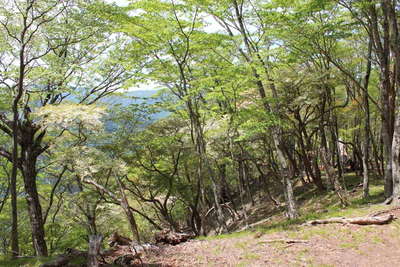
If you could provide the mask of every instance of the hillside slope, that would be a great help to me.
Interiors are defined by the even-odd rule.
[[[341,208],[334,193],[318,194],[312,189],[297,188],[297,191],[304,191],[298,195],[298,199],[303,202],[302,216],[299,220],[287,221],[282,213],[271,208],[271,203],[249,208],[250,220],[264,217],[263,223],[248,230],[219,236],[202,238],[175,246],[165,246],[159,255],[153,255],[143,260],[147,263],[156,264],[163,266],[361,266],[395,266],[400,260],[400,256],[398,252],[400,248],[400,223],[397,219],[386,225],[372,225],[368,226],[335,224],[309,226],[302,224],[309,220],[336,217],[354,217],[370,215],[380,211],[384,214],[393,214],[396,218],[400,217],[400,208],[387,206],[379,203],[383,200],[382,187],[377,180],[372,187],[371,197],[367,202],[361,199],[362,189],[357,186],[357,177],[350,175],[346,179],[351,196],[351,207]],[[291,243],[281,242],[282,239],[303,241],[299,243]]]
[[[166,247],[159,256],[149,259],[153,263],[161,263],[165,266],[361,266],[396,266],[393,264],[400,262],[400,256],[397,252],[400,248],[400,223],[396,221],[389,225],[377,226],[333,225],[326,225],[309,227],[305,226],[299,227],[289,230],[263,234],[257,231],[238,234],[210,240],[196,240],[173,247]],[[283,242],[268,242],[275,239],[289,239],[304,240],[305,243],[288,244]],[[395,215],[400,215],[397,211]]]

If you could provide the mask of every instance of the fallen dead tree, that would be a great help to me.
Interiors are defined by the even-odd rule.
[[[392,213],[400,210],[400,206],[399,206],[389,209],[379,211],[375,212],[368,216],[374,217],[383,215],[388,213]]]
[[[394,218],[395,218],[393,214],[388,214],[390,215],[380,216],[369,216],[365,217],[345,218],[332,218],[328,219],[316,220],[309,221],[304,225],[311,225],[326,224],[337,223],[346,224],[367,225],[381,225],[390,223]]]
[[[53,260],[50,262],[42,264],[41,267],[52,267],[67,266],[70,262],[71,261],[81,257],[84,260],[88,258],[88,252],[84,251],[76,250],[77,249],[68,248],[64,254],[58,256]]]
[[[247,225],[236,231],[234,232],[241,232],[246,230],[249,229],[253,228],[257,226],[265,223],[271,220],[271,218],[267,218],[262,220],[249,225]]]
[[[70,266],[71,261],[75,260],[78,258],[82,258],[82,263],[86,263],[89,267],[96,266],[107,266],[111,264],[119,266],[129,266],[142,265],[143,263],[141,258],[147,253],[158,253],[160,249],[159,247],[151,244],[140,244],[136,243],[130,239],[122,236],[117,233],[114,233],[109,240],[110,249],[101,251],[100,248],[102,237],[100,236],[95,236],[91,238],[91,242],[89,244],[89,252],[68,248],[64,254],[60,255],[50,262],[41,265],[41,267],[53,267]]]
[[[109,240],[109,244],[111,249],[105,251],[101,254],[104,262],[111,263],[121,266],[130,266],[136,264],[142,264],[141,257],[146,253],[159,253],[159,247],[151,244],[139,244],[126,237],[123,237],[116,232],[111,235]]]
[[[160,244],[164,244],[177,245],[177,244],[185,242],[194,237],[194,235],[193,234],[185,233],[179,233],[171,231],[171,230],[166,229],[162,231],[155,234],[155,237],[156,243]]]
[[[120,266],[129,266],[133,264],[136,264],[141,263],[141,257],[143,256],[142,252],[145,251],[138,251],[134,249],[136,248],[129,246],[125,246],[115,245],[114,247],[105,251],[101,254],[103,261],[110,264],[114,264]]]

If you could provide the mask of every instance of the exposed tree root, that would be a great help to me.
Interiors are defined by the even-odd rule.
[[[362,225],[381,225],[390,223],[394,218],[395,218],[393,214],[388,214],[390,215],[380,216],[374,216],[350,218],[333,218],[321,220],[313,220],[306,223],[305,225],[329,224],[332,223],[353,224]]]
[[[393,197],[390,197],[386,199],[383,203],[384,205],[388,205],[392,203],[393,199]]]

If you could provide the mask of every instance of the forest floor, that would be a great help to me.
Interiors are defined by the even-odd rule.
[[[246,225],[262,221],[263,223],[247,230],[222,235],[199,238],[174,246],[165,246],[156,254],[151,254],[143,257],[144,266],[273,266],[353,266],[357,267],[366,266],[399,266],[400,260],[400,209],[393,209],[394,207],[381,204],[384,200],[382,180],[371,181],[369,200],[363,200],[360,184],[360,178],[352,174],[348,174],[345,179],[347,188],[350,193],[350,206],[342,208],[334,192],[320,193],[311,186],[296,186],[295,191],[300,208],[301,218],[294,220],[286,220],[283,207],[277,208],[264,196],[259,196],[254,206],[247,205],[248,221],[238,223],[237,230]],[[394,214],[397,219],[386,225],[375,225],[367,226],[336,224],[309,226],[303,224],[310,220],[337,217],[344,217],[348,218],[371,215],[379,211],[388,211],[387,214]],[[39,266],[48,259],[36,259],[10,262],[0,261],[0,266]],[[303,243],[269,242],[281,239],[301,240]]]
[[[336,217],[351,217],[366,216],[379,211],[392,210],[387,212],[400,219],[400,209],[394,209],[390,206],[380,204],[383,200],[383,188],[379,181],[371,185],[371,198],[367,201],[362,200],[362,188],[358,187],[359,178],[349,175],[346,180],[350,193],[351,205],[345,209],[341,208],[334,193],[319,194],[315,191],[297,187],[298,198],[301,202],[301,218],[293,221],[286,220],[282,212],[271,210],[271,203],[248,208],[254,220],[269,216],[270,220],[249,230],[220,236],[201,238],[174,246],[167,246],[157,255],[150,256],[144,259],[144,262],[158,266],[358,266],[399,266],[400,260],[400,220],[395,220],[387,225],[375,225],[369,226],[334,224],[311,226],[306,226],[302,224],[309,220]],[[276,239],[285,239],[304,240],[304,243],[288,244],[284,242],[269,242]]]

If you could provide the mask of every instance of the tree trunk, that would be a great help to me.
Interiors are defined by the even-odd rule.
[[[326,189],[321,178],[321,175],[316,157],[312,157],[309,152],[312,152],[312,144],[309,136],[306,129],[306,126],[302,120],[299,111],[295,115],[299,123],[300,130],[299,131],[299,142],[304,159],[304,165],[307,171],[311,177],[313,182],[319,191],[325,191]],[[305,140],[303,140],[303,135],[304,137]]]
[[[121,195],[121,206],[123,209],[127,217],[130,227],[130,229],[132,233],[134,238],[136,238],[137,242],[140,243],[140,236],[135,218],[134,217],[134,216],[129,208],[129,206],[127,198],[125,192],[124,186],[122,182],[119,177],[116,176],[116,179],[118,183]]]
[[[328,224],[335,223],[349,224],[366,225],[381,225],[390,223],[394,218],[394,215],[390,214],[378,217],[367,217],[345,218],[333,218],[321,220],[315,220],[307,222],[306,225]]]
[[[362,157],[363,173],[363,198],[366,199],[369,197],[369,180],[368,161],[369,157],[370,135],[370,114],[368,94],[368,88],[372,62],[371,63],[372,47],[372,40],[370,40],[368,46],[367,63],[367,67],[364,82],[363,103],[364,111],[365,115],[364,130],[364,140]]]
[[[375,3],[370,5],[369,4],[370,26],[371,37],[374,43],[375,51],[378,58],[380,69],[380,92],[382,108],[381,115],[382,123],[381,130],[384,152],[384,156],[385,168],[384,172],[385,178],[385,197],[390,198],[393,193],[392,162],[392,145],[394,125],[394,101],[392,89],[390,69],[390,29],[388,17],[388,10],[384,0],[381,3],[383,15],[378,17]]]
[[[22,146],[22,169],[24,181],[25,189],[27,196],[26,198],[28,206],[28,212],[30,220],[32,233],[33,243],[34,248],[36,252],[37,256],[48,256],[48,252],[47,247],[45,240],[44,224],[41,205],[39,199],[36,182],[37,175],[36,168],[36,163],[37,159],[31,145]]]
[[[269,83],[269,87],[272,91],[274,99],[278,99],[278,97],[275,86],[274,81],[269,78],[268,71],[268,67],[265,63],[257,48],[251,44],[251,39],[248,35],[248,31],[246,28],[242,11],[243,11],[238,1],[234,0],[232,2],[235,15],[235,23],[238,27],[236,28],[240,33],[242,37],[246,51],[240,47],[238,49],[240,53],[250,66],[259,94],[259,96],[262,101],[266,111],[275,113],[276,115],[280,114],[279,106],[275,104],[271,107],[267,99],[264,84],[265,78],[267,79],[266,83]],[[280,148],[284,145],[284,141],[280,135],[280,127],[276,126],[272,131],[274,144],[278,155],[279,164],[282,169],[281,172],[282,178],[285,185],[283,189],[285,190],[286,199],[288,202],[287,209],[288,207],[288,214],[290,218],[294,218],[298,216],[298,214],[293,193],[291,180],[287,175],[288,159],[284,156],[286,156]],[[263,69],[266,77],[261,77],[260,73],[254,63],[258,63]],[[224,25],[229,35],[234,37],[233,31],[229,25],[225,23]]]
[[[17,178],[18,162],[17,164],[18,158],[18,143],[16,130],[13,134],[13,162],[12,171],[10,179],[10,184],[11,206],[11,213],[12,221],[10,243],[11,241],[11,254],[13,258],[19,255],[18,229],[18,218],[17,195]],[[15,126],[14,130],[18,128]]]
[[[239,156],[241,157],[237,159],[238,163],[238,187],[240,202],[243,211],[244,219],[246,226],[248,223],[248,217],[247,210],[244,199],[244,171],[244,166],[242,156]]]
[[[20,66],[19,73],[18,90],[16,95],[13,101],[12,110],[13,114],[12,131],[13,148],[12,153],[12,169],[10,183],[11,202],[12,214],[11,244],[12,255],[13,257],[18,256],[19,252],[18,235],[18,222],[17,199],[17,194],[16,190],[17,182],[17,174],[19,165],[18,162],[18,150],[19,142],[18,144],[19,128],[20,121],[19,118],[19,110],[18,106],[24,92],[24,88],[25,66],[24,62],[25,58],[25,53],[24,49],[20,49]]]
[[[84,208],[83,206],[81,210],[82,210],[87,220],[87,226],[88,236],[95,235],[97,235],[98,231],[97,232],[96,215],[96,210],[98,203],[84,203]]]
[[[281,141],[279,139],[278,135],[274,134],[274,139],[275,145],[277,152],[278,160],[280,164],[281,169],[280,173],[283,180],[284,190],[285,199],[287,204],[287,215],[289,219],[294,219],[298,217],[299,215],[295,198],[293,190],[293,187],[291,179],[292,170],[291,169],[287,164],[284,154]]]
[[[400,203],[400,135],[400,35],[398,25],[396,10],[394,3],[394,1],[385,0],[383,4],[387,13],[391,31],[390,42],[391,40],[391,51],[394,58],[394,67],[395,89],[395,94],[393,98],[398,98],[393,102],[395,103],[394,114],[394,127],[392,145],[392,152],[391,156],[393,187],[393,201],[396,205]]]
[[[88,267],[98,267],[101,265],[100,264],[97,258],[100,254],[101,242],[102,244],[103,237],[100,235],[91,235],[89,238],[89,242],[88,261]]]
[[[247,193],[251,202],[251,205],[254,206],[255,206],[255,201],[254,197],[252,193],[250,182],[250,172],[248,164],[244,160],[244,167],[243,172],[244,170],[243,176],[244,174],[244,180]]]
[[[348,206],[348,201],[347,192],[342,186],[334,169],[331,165],[329,161],[329,157],[328,152],[326,148],[322,148],[321,151],[321,160],[324,166],[326,173],[326,175],[330,181],[335,191],[335,192],[338,196],[343,207]]]
[[[398,112],[396,116],[395,125],[395,129],[393,139],[392,148],[393,174],[393,201],[396,205],[400,203],[400,112]]]
[[[387,132],[386,134],[387,129],[382,129],[382,135],[384,146],[384,160],[385,164],[384,177],[385,183],[384,188],[385,196],[386,198],[390,198],[392,196],[393,192],[393,187],[392,166],[392,138]],[[384,124],[383,126],[382,124],[382,128],[385,128]]]
[[[211,187],[213,195],[213,201],[216,209],[217,215],[217,221],[223,232],[227,232],[227,227],[224,218],[221,206],[219,202],[220,198],[215,174],[210,161],[207,154],[206,143],[204,137],[203,129],[200,120],[200,116],[198,113],[198,111],[193,109],[192,100],[187,101],[187,105],[190,116],[190,118],[194,132],[195,140],[195,144],[197,148],[197,152],[199,156],[200,161],[200,166],[205,166],[207,172],[211,182]]]
[[[290,179],[289,175],[287,174],[288,175],[284,175],[283,178],[285,189],[284,194],[285,192],[285,197],[287,204],[287,214],[290,220],[291,219],[295,219],[299,217],[299,213],[298,213],[296,201],[294,195],[292,182]]]

